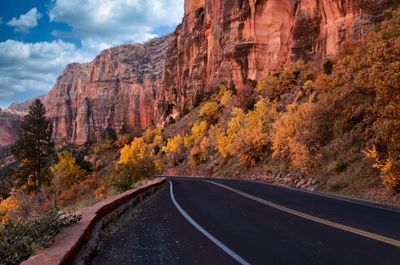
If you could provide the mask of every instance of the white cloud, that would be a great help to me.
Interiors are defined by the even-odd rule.
[[[49,10],[50,21],[66,23],[71,26],[71,32],[65,32],[57,31],[52,33],[58,40],[47,42],[28,43],[12,40],[0,42],[0,106],[6,106],[12,101],[45,93],[53,86],[57,78],[62,72],[66,64],[74,62],[84,62],[91,61],[102,50],[122,44],[146,41],[157,36],[155,32],[158,27],[174,26],[182,21],[184,0],[51,0],[51,6]],[[6,24],[14,27],[15,31],[26,32],[37,25],[37,22],[41,15],[36,8],[32,8],[27,14],[12,19]],[[82,47],[78,47],[71,43],[62,41],[63,37],[69,37],[80,40]]]
[[[56,36],[72,35],[84,40],[89,39],[95,41],[106,42],[115,45],[128,42],[139,42],[146,41],[149,37],[154,36],[154,30],[161,26],[170,26],[180,23],[183,15],[184,0],[104,0],[100,1],[96,0],[54,0],[53,4],[49,12],[50,20],[69,24],[72,28],[72,32],[55,32]]]
[[[30,10],[25,14],[20,15],[18,19],[14,17],[9,21],[8,20],[7,25],[14,27],[15,32],[26,32],[30,30],[31,29],[36,27],[38,23],[38,21],[42,16],[40,12],[38,12],[37,8],[33,8]]]
[[[53,86],[57,78],[62,72],[66,64],[74,62],[86,62],[91,60],[99,53],[95,46],[92,50],[86,50],[78,48],[73,44],[59,40],[48,42],[26,43],[13,40],[9,40],[0,43],[0,105],[4,106],[8,104],[19,94],[39,93],[44,94]]]

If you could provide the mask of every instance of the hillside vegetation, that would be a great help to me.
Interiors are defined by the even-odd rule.
[[[176,167],[171,172],[226,176],[239,175],[255,175],[266,172],[291,173],[301,174],[305,181],[312,179],[311,183],[316,183],[315,187],[328,191],[377,200],[399,201],[397,194],[400,190],[400,131],[399,127],[400,107],[400,14],[397,10],[391,17],[362,40],[343,43],[340,54],[323,64],[320,71],[301,61],[296,62],[258,82],[249,80],[247,87],[229,88],[222,84],[214,93],[203,101],[198,108],[194,108],[185,123],[191,122],[192,127],[183,124],[170,126],[174,128],[186,128],[186,132],[182,133],[177,130],[166,128],[167,135],[178,133],[168,140],[169,145],[163,149],[166,157],[173,158],[170,166]]]
[[[160,173],[234,177],[299,176],[313,188],[321,190],[391,203],[399,205],[400,175],[400,11],[395,11],[387,21],[378,26],[362,40],[343,43],[340,54],[323,63],[319,69],[300,60],[284,67],[279,72],[273,73],[263,80],[247,80],[246,86],[236,88],[227,86],[224,81],[215,90],[199,95],[179,120],[168,119],[172,122],[163,129],[151,127],[143,132],[132,132],[126,128],[119,133],[107,128],[102,131],[102,142],[93,145],[81,146],[57,146],[50,141],[51,128],[44,115],[46,111],[40,102],[34,102],[24,122],[22,137],[14,147],[13,152],[18,163],[4,171],[7,177],[0,180],[5,183],[0,201],[0,227],[1,241],[11,243],[0,249],[0,264],[16,264],[47,244],[59,228],[80,218],[67,215],[104,198],[131,188]],[[10,239],[24,237],[24,248],[17,249]]]

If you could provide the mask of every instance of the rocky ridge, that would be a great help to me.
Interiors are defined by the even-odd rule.
[[[144,44],[127,45],[105,50],[90,63],[68,65],[47,97],[43,99],[53,126],[53,138],[58,142],[81,144],[98,141],[103,129],[112,128],[117,132],[125,125],[132,129],[144,128],[154,123],[165,125],[166,121],[176,118],[192,105],[197,95],[213,89],[222,81],[241,90],[248,80],[259,80],[276,71],[284,64],[301,59],[319,65],[328,58],[332,58],[338,53],[340,44],[345,40],[362,38],[378,22],[384,19],[386,9],[391,6],[393,0],[194,0],[185,0],[185,11],[183,21],[171,35],[155,39]],[[15,128],[16,124],[10,125],[10,116],[3,114],[4,118],[0,128],[3,143],[12,143],[15,139],[9,128]],[[25,105],[14,105],[12,109],[22,111]]]
[[[300,59],[320,63],[327,58],[333,57],[338,53],[340,44],[345,40],[362,38],[376,23],[384,19],[386,9],[391,6],[392,0],[220,0],[186,0],[184,19],[173,34],[172,43],[167,55],[164,71],[157,95],[158,107],[157,114],[161,124],[170,116],[177,116],[190,105],[198,92],[211,90],[224,80],[231,86],[241,89],[248,80],[259,80],[266,77],[269,73],[279,70],[282,65]],[[166,112],[165,105],[169,106]]]

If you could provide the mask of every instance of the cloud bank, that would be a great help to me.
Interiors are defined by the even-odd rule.
[[[13,27],[15,32],[27,32],[31,29],[36,27],[38,25],[38,21],[42,16],[42,14],[38,12],[37,8],[33,8],[30,10],[25,14],[20,15],[18,19],[14,17],[9,21],[8,20],[7,25]]]
[[[38,94],[45,94],[52,86],[59,75],[63,70],[66,64],[74,62],[80,62],[89,61],[94,55],[94,54],[80,50],[73,44],[65,42],[61,40],[57,40],[49,42],[26,43],[12,40],[8,40],[0,43],[0,106],[4,107],[10,103],[8,100],[17,94],[31,92]]]
[[[62,32],[58,31],[53,33],[58,37],[67,36],[79,37],[83,40],[90,39],[94,41],[106,42],[114,45],[116,44],[130,42],[141,42],[149,39],[155,36],[153,32],[157,28],[161,26],[170,26],[180,23],[183,15],[183,0],[104,0],[100,1],[96,0],[55,0],[49,14],[51,21],[67,23],[72,27],[72,32]]]
[[[47,13],[51,22],[64,23],[70,25],[71,31],[56,31],[52,33],[55,39],[51,42],[45,42],[27,43],[22,41],[8,40],[0,43],[0,107],[6,107],[13,101],[19,100],[25,95],[34,95],[45,94],[54,84],[57,78],[62,72],[66,64],[74,62],[81,63],[91,61],[102,50],[122,44],[142,42],[157,36],[156,31],[159,27],[174,26],[182,21],[183,14],[184,0],[52,0]],[[27,32],[37,26],[38,21],[42,16],[35,7],[28,12],[7,22],[7,26],[12,26],[16,32]],[[66,37],[78,40],[79,46],[64,40]]]

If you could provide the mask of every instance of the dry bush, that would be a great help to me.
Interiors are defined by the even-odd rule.
[[[73,185],[70,189],[62,191],[59,198],[59,204],[64,207],[72,205],[78,202],[93,198],[95,197],[95,193],[100,183],[99,177],[95,174],[90,174],[92,175],[87,176],[84,180],[77,184]]]
[[[276,111],[275,106],[264,99],[260,99],[255,105],[254,110],[250,111],[246,114],[241,108],[233,108],[232,113],[232,117],[225,125],[225,122],[212,127],[210,131],[210,136],[212,141],[221,155],[226,158],[229,156],[238,156],[243,165],[250,167],[255,165],[257,161],[261,160],[266,154],[269,149],[269,134],[270,126],[275,117]]]
[[[372,166],[380,171],[383,184],[388,188],[393,191],[400,192],[400,162],[398,157],[393,157],[389,155],[389,157],[385,159],[381,159],[377,150],[375,146],[372,149],[368,149],[364,152],[368,158],[373,160]]]
[[[305,173],[310,173],[314,171],[316,166],[315,163],[315,157],[311,151],[311,146],[307,144],[307,131],[306,133],[307,127],[303,125],[305,124],[307,119],[311,119],[313,114],[313,108],[316,106],[312,103],[306,103],[299,106],[295,104],[290,105],[287,112],[281,114],[277,121],[273,124],[272,129],[271,137],[273,153],[273,157],[278,157],[290,161],[291,165]]]
[[[266,97],[272,100],[280,98],[283,94],[288,93],[298,87],[302,87],[308,81],[315,79],[315,73],[310,66],[301,60],[294,63],[288,65],[284,67],[280,72],[269,75],[266,79],[262,80],[257,83],[256,90],[257,91]]]
[[[178,134],[174,137],[167,140],[167,144],[162,149],[162,150],[166,155],[169,160],[173,165],[177,165],[178,164],[184,160],[184,156],[185,150],[184,141],[182,136]]]
[[[199,143],[203,138],[206,134],[208,130],[208,125],[207,121],[202,121],[200,122],[196,122],[193,126],[191,130],[191,134],[190,135],[186,134],[184,137],[184,143],[186,148],[189,149],[194,145],[199,144]]]
[[[97,155],[100,155],[105,153],[110,150],[114,148],[113,144],[111,143],[98,143],[94,145],[93,149],[93,153]]]
[[[199,111],[200,116],[206,120],[209,124],[213,124],[217,122],[218,120],[219,112],[219,108],[218,103],[214,101],[210,101],[203,104]]]
[[[112,144],[117,148],[121,148],[132,141],[133,140],[133,136],[129,134],[121,134],[120,136],[119,134],[117,140]]]
[[[14,265],[19,264],[41,249],[46,247],[51,243],[51,239],[64,227],[70,224],[78,222],[80,218],[76,216],[70,216],[60,213],[56,210],[53,210],[34,217],[30,217],[21,221],[9,222],[6,224],[0,225],[0,264],[9,265]]]
[[[189,161],[193,167],[196,167],[207,162],[210,155],[211,149],[210,141],[205,136],[201,141],[199,145],[196,145],[190,150],[188,160],[189,158]]]
[[[144,137],[140,137],[133,140],[131,144],[123,147],[120,152],[121,153],[120,158],[115,168],[107,177],[103,184],[105,190],[114,189],[118,191],[124,191],[132,187],[136,182],[153,177],[162,170],[161,165],[156,159],[155,156],[154,143],[146,143]],[[156,132],[154,135],[146,140],[153,141],[157,141],[158,136]],[[101,189],[97,189],[96,196],[101,196]]]

